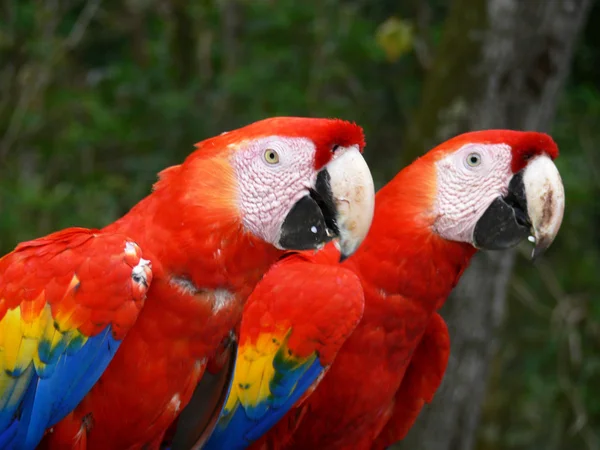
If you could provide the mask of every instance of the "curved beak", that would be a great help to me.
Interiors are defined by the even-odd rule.
[[[533,237],[535,241],[535,245],[532,255],[532,260],[543,253],[553,242],[560,228],[564,214],[565,200],[564,186],[557,168],[550,158],[546,156],[539,156],[530,162],[524,170],[523,181],[526,197],[527,211],[530,219]]]
[[[526,167],[512,177],[507,195],[494,200],[478,221],[474,231],[473,242],[476,247],[492,250],[512,247],[527,237],[536,244],[532,254],[532,260],[542,254],[551,245],[559,230],[563,219],[565,201],[563,184],[558,170],[550,158],[545,155],[540,155],[530,161]]]
[[[335,238],[339,238],[339,243],[342,260],[351,255],[359,246],[366,236],[373,218],[375,197],[373,180],[369,169],[357,146],[337,148],[333,159],[318,172],[314,186],[309,189],[309,195],[302,198],[295,204],[283,223],[279,244],[282,248],[302,250],[314,249]]]

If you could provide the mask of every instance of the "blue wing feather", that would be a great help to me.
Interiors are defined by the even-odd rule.
[[[301,365],[292,369],[277,366],[277,357],[273,361],[276,374],[270,385],[272,396],[252,408],[245,408],[239,403],[233,411],[222,410],[216,427],[206,444],[203,446],[203,450],[236,449],[243,449],[259,438],[278,422],[296,403],[302,396],[318,379],[324,369],[318,358],[314,359],[310,365]],[[263,414],[257,414],[259,410]]]
[[[54,426],[75,408],[98,380],[114,356],[123,338],[142,308],[152,277],[150,261],[143,258],[139,246],[124,235],[80,228],[69,228],[39,239],[21,244],[12,252],[0,258],[0,297],[2,301],[0,314],[0,448],[14,450],[34,449],[42,438],[47,428]],[[124,306],[131,307],[123,317],[116,314]],[[105,300],[99,310],[96,303],[100,298]],[[101,330],[97,335],[88,336],[97,327]],[[118,328],[118,341],[112,334]]]
[[[56,424],[75,408],[98,380],[112,359],[121,343],[112,337],[110,326],[102,332],[88,339],[77,351],[70,351],[63,354],[54,366],[52,371],[36,374],[32,364],[28,370],[33,371],[29,384],[21,402],[17,403],[18,411],[0,410],[0,419],[12,416],[10,421],[0,433],[0,448],[11,450],[25,450],[34,449],[42,438],[46,429]]]
[[[296,387],[289,397],[279,405],[272,410],[260,421],[251,429],[247,436],[248,441],[252,442],[258,439],[279,421],[296,403],[302,396],[317,380],[323,371],[323,368],[317,359],[316,359],[301,376]]]
[[[7,429],[5,429],[3,433],[0,434],[0,448],[5,449],[3,448],[8,448],[9,443],[13,440],[18,430],[19,423],[18,421],[14,421],[10,423]]]

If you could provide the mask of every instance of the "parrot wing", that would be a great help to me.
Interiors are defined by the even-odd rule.
[[[96,382],[113,357],[126,333],[135,322],[142,307],[152,276],[150,262],[142,258],[140,248],[125,236],[80,228],[70,228],[39,239],[20,244],[15,250],[0,259],[0,448],[35,448],[45,431],[74,409]]]
[[[234,374],[237,349],[235,333],[231,332],[229,336],[223,340],[217,353],[207,364],[206,370],[199,382],[190,400],[178,418],[172,423],[161,444],[161,448],[167,450],[171,449],[176,450],[180,449],[201,448],[210,436],[215,427],[221,411],[229,393],[230,384]]]
[[[408,432],[415,422],[424,405],[431,402],[442,381],[447,366],[450,353],[450,340],[447,327],[443,319],[438,313],[434,313],[420,342],[413,354],[399,389],[396,394],[392,415],[382,430],[372,448],[385,448],[405,438]]]
[[[275,425],[292,407],[299,404],[312,392],[331,364],[340,348],[361,319],[364,307],[364,294],[359,280],[355,274],[337,264],[319,264],[307,254],[292,254],[273,266],[253,291],[244,310],[234,375],[225,404],[215,429],[203,449],[245,448]]]

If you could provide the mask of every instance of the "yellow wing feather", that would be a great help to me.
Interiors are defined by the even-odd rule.
[[[278,336],[271,334],[261,334],[255,343],[248,342],[238,350],[238,358],[230,394],[224,409],[227,413],[231,411],[240,403],[245,406],[251,406],[265,401],[271,394],[270,383],[276,373],[273,365],[273,361],[282,344],[287,341],[288,333]]]
[[[33,366],[39,375],[45,375],[49,363],[56,363],[58,359],[54,360],[56,348],[66,348],[73,340],[84,343],[87,338],[77,330],[58,326],[58,322],[53,319],[50,305],[46,305],[36,318],[26,321],[20,306],[8,311],[0,321],[0,408],[8,404],[8,400],[4,394],[11,392],[10,397],[17,399],[22,394],[21,390],[26,387],[33,372],[27,377],[26,372]]]

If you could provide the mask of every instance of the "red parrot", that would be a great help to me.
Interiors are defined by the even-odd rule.
[[[365,143],[361,127],[341,120],[273,117],[201,142],[183,164],[164,170],[152,192],[125,216],[102,230],[72,229],[20,245],[0,262],[0,366],[4,369],[0,384],[0,444],[13,449],[33,449],[48,426],[42,448],[158,448],[165,430],[187,403],[209,360],[240,319],[244,301],[267,269],[288,249],[315,249],[338,235],[343,254],[352,254],[365,236],[371,221],[374,198],[363,194],[372,188],[372,178],[360,153]]]
[[[503,249],[513,246],[531,234],[535,239],[534,257],[544,251],[551,243],[559,230],[564,210],[564,191],[560,176],[552,160],[558,156],[558,148],[549,135],[540,133],[499,130],[489,130],[463,134],[443,143],[407,167],[377,193],[373,223],[363,245],[340,266],[353,272],[360,278],[365,297],[364,316],[355,330],[344,343],[322,381],[315,379],[309,396],[301,399],[277,425],[253,444],[252,448],[285,449],[382,449],[403,438],[416,419],[424,403],[431,400],[443,377],[450,350],[448,330],[438,311],[466,268],[477,249]],[[218,421],[215,433],[219,436],[238,433],[236,426],[228,426],[227,407]],[[324,250],[332,264],[336,264],[337,249],[330,245]],[[239,435],[237,442],[255,440],[261,433]],[[267,431],[272,424],[266,422],[254,425],[256,430]],[[304,320],[311,321],[308,311]]]

